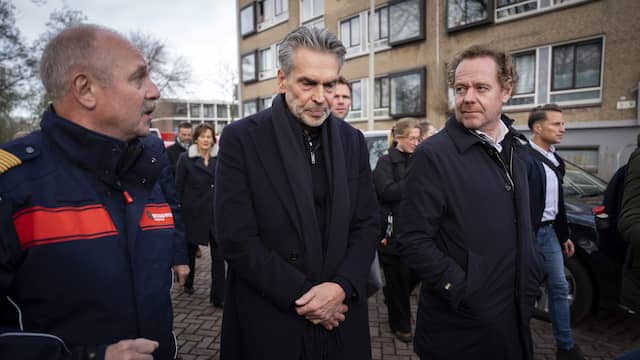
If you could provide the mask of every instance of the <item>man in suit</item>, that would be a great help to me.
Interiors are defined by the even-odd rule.
[[[228,125],[221,136],[216,177],[215,215],[218,239],[229,267],[222,330],[221,359],[282,359],[286,360],[337,359],[371,359],[366,290],[369,269],[373,259],[378,225],[376,200],[372,183],[365,140],[361,132],[330,114],[329,105],[344,58],[345,48],[337,38],[326,30],[301,27],[286,36],[279,48],[278,88],[280,93],[273,101],[272,107]]]
[[[411,160],[404,187],[405,196],[400,207],[400,215],[393,218],[398,231],[399,253],[407,265],[416,271],[422,282],[413,348],[422,359],[501,359],[533,359],[533,351],[529,323],[534,302],[543,276],[542,259],[534,245],[530,219],[526,165],[520,158],[526,153],[526,139],[511,126],[514,121],[502,114],[502,107],[509,99],[517,78],[511,59],[505,54],[483,46],[473,46],[462,51],[450,63],[449,83],[455,93],[455,115],[450,118],[442,130],[418,146]]]
[[[546,285],[548,291],[549,309],[557,348],[556,359],[584,359],[578,348],[574,345],[571,332],[570,311],[568,300],[568,284],[565,277],[563,253],[569,257],[573,256],[575,249],[573,242],[569,239],[569,235],[562,186],[565,166],[563,160],[557,153],[554,146],[562,141],[565,130],[562,109],[557,104],[548,104],[536,108],[529,114],[528,125],[532,133],[528,174],[529,180],[532,223],[536,236],[536,240],[545,257],[544,268],[548,275]]]
[[[179,156],[188,149],[191,144],[192,136],[192,124],[188,122],[179,123],[177,135],[175,139],[175,143],[167,148],[167,155],[168,155],[170,164],[175,174],[175,170]]]

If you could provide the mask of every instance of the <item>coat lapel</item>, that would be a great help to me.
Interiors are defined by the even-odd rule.
[[[257,154],[270,182],[275,190],[280,200],[297,232],[299,237],[302,238],[302,229],[295,208],[295,204],[290,190],[290,186],[285,174],[285,170],[278,152],[273,150],[277,149],[277,144],[275,144],[273,131],[270,122],[274,120],[270,117],[269,121],[262,121],[255,127],[249,130],[250,135],[255,147]]]

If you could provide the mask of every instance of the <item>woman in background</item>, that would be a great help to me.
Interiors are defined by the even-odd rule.
[[[419,278],[412,270],[402,263],[398,255],[396,239],[393,229],[393,217],[397,214],[402,199],[405,181],[405,176],[410,158],[420,140],[420,131],[414,118],[404,118],[397,121],[391,132],[389,152],[379,159],[373,174],[374,182],[380,205],[383,232],[378,250],[385,278],[385,284],[383,291],[388,309],[389,325],[394,335],[400,340],[407,343],[412,342],[410,303],[410,294],[419,282]]]
[[[210,245],[211,259],[211,284],[210,301],[215,307],[222,307],[224,296],[224,262],[214,238],[214,206],[215,172],[217,157],[217,147],[213,128],[207,124],[199,124],[193,134],[193,144],[179,157],[176,168],[176,187],[185,225],[185,234],[187,242],[190,272],[185,284],[184,291],[188,294],[194,294],[195,259],[199,245]]]

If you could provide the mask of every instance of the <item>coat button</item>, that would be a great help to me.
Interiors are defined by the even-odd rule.
[[[453,285],[449,282],[448,282],[444,285],[444,289],[448,291],[452,286]]]
[[[154,157],[151,158],[151,163],[156,163],[157,161],[158,160]]]
[[[27,146],[25,149],[25,151],[27,154],[31,154],[34,153],[35,149],[31,146]]]
[[[147,179],[145,178],[143,178],[139,181],[143,184],[145,184],[147,181]]]
[[[290,253],[289,256],[289,260],[292,262],[294,262],[298,260],[299,254],[297,253]]]
[[[211,183],[210,188],[214,188],[214,184],[212,184]]]
[[[512,186],[509,184],[505,184],[505,190],[509,192],[510,191],[512,190]]]

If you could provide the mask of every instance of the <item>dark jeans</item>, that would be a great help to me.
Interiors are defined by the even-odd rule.
[[[224,260],[220,249],[214,239],[210,237],[210,243],[209,245],[211,257],[211,281],[212,281],[210,293],[210,303],[220,305],[224,303],[224,290],[226,281]]]
[[[385,254],[380,254],[380,258],[385,278],[385,284],[383,291],[385,298],[388,311],[389,324],[392,331],[411,332],[411,317],[410,294],[420,281],[416,273],[404,264],[397,256]]]

